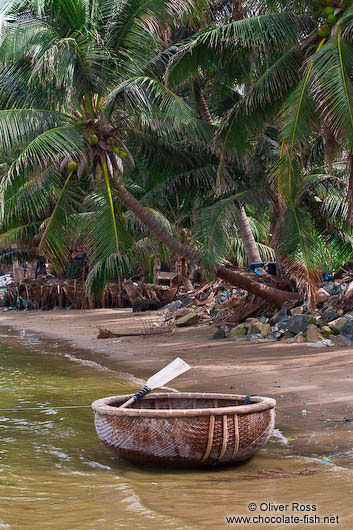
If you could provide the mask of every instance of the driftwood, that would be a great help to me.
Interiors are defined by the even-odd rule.
[[[170,333],[174,330],[172,326],[167,326],[165,327],[159,327],[137,331],[118,333],[114,333],[109,330],[105,329],[99,328],[99,332],[96,339],[100,339],[115,338],[141,336],[143,337],[146,336],[158,335],[163,334]]]

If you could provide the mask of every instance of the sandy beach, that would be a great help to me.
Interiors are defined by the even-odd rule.
[[[353,413],[353,349],[314,348],[299,344],[291,345],[284,343],[241,344],[226,340],[209,340],[215,329],[207,324],[192,327],[176,329],[171,334],[159,336],[97,339],[98,328],[106,328],[115,333],[143,330],[144,323],[152,323],[153,313],[133,314],[130,309],[102,309],[84,311],[0,312],[0,325],[22,330],[35,332],[51,341],[63,342],[68,349],[82,349],[90,352],[90,357],[116,370],[146,379],[178,355],[192,365],[193,369],[172,383],[177,390],[221,392],[273,396],[278,404],[277,427],[288,437],[294,438],[301,454],[350,450],[352,445]]]

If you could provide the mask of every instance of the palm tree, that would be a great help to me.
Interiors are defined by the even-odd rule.
[[[40,250],[50,255],[58,267],[64,262],[68,248],[62,232],[68,230],[73,219],[79,217],[83,227],[87,222],[94,246],[91,250],[95,261],[95,273],[106,278],[122,273],[125,261],[133,252],[134,245],[125,229],[119,200],[164,244],[174,253],[200,264],[231,283],[279,304],[297,296],[259,283],[222,265],[206,263],[197,251],[173,237],[162,225],[159,218],[141,204],[128,190],[123,180],[127,166],[133,167],[134,160],[125,142],[130,133],[135,136],[148,133],[179,142],[187,134],[202,136],[209,142],[209,131],[199,125],[191,108],[156,77],[147,74],[154,71],[154,59],[159,51],[153,28],[157,20],[182,15],[190,8],[190,4],[157,1],[147,4],[138,0],[129,0],[115,6],[106,1],[86,2],[82,0],[53,0],[21,3],[15,12],[15,20],[4,34],[0,50],[2,69],[0,75],[0,128],[2,148],[13,160],[1,183],[4,216],[24,188],[29,188],[34,181],[53,189],[61,182],[60,191],[54,207],[49,204],[50,214],[46,220],[40,243]],[[84,200],[91,206],[89,219],[79,205]],[[35,223],[29,201],[25,205],[30,221]]]
[[[273,215],[274,246],[278,263],[282,266],[289,265],[296,275],[301,262],[305,271],[313,302],[318,276],[315,266],[315,239],[311,220],[301,215],[298,198],[308,177],[307,157],[318,135],[325,137],[325,149],[328,163],[335,152],[351,152],[353,145],[353,100],[352,39],[353,9],[348,1],[331,1],[324,5],[308,0],[303,2],[255,2],[255,13],[252,9],[253,2],[244,2],[243,19],[223,25],[204,29],[190,39],[181,44],[168,71],[169,86],[175,87],[200,74],[200,69],[208,73],[211,67],[227,66],[229,71],[237,71],[237,61],[246,59],[250,60],[248,82],[234,75],[233,89],[238,95],[238,100],[228,112],[218,132],[216,145],[223,157],[232,156],[243,157],[252,148],[254,135],[273,119],[280,128],[280,153],[271,175],[277,194]],[[350,222],[353,198],[350,190],[348,216]]]

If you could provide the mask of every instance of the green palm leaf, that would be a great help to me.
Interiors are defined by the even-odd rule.
[[[172,86],[180,84],[191,77],[195,77],[200,68],[209,68],[210,60],[214,62],[213,57],[215,53],[222,55],[231,51],[248,51],[254,48],[260,55],[263,51],[278,53],[298,44],[302,37],[314,28],[314,21],[308,16],[299,16],[292,12],[283,12],[262,15],[255,17],[247,18],[221,26],[203,29],[187,42],[176,56],[168,70],[168,79]]]
[[[123,99],[124,103],[129,106],[132,112],[142,114],[141,120],[151,126],[157,117],[162,121],[171,123],[175,127],[184,126],[191,123],[194,119],[193,112],[190,108],[184,101],[158,81],[151,78],[141,76],[124,82],[111,92],[105,103],[105,112],[107,116],[111,115],[115,105],[118,102],[119,98]]]
[[[6,178],[2,183],[0,187],[3,191],[16,180],[23,183],[25,176],[32,175],[35,170],[42,170],[53,164],[59,165],[65,157],[72,158],[78,157],[84,150],[86,146],[84,137],[83,137],[79,127],[66,125],[47,130],[37,136],[25,147],[10,167]]]
[[[342,36],[340,28],[335,36],[316,55],[314,66],[315,79],[314,90],[315,99],[323,117],[333,133],[335,137],[347,142],[348,146],[353,146],[353,85],[350,77],[353,66],[353,48]]]
[[[45,228],[39,244],[38,250],[48,256],[57,270],[61,270],[66,263],[69,257],[68,247],[70,240],[70,225],[73,220],[72,217],[80,208],[79,193],[76,185],[71,185],[71,180],[74,172],[70,171],[60,192],[50,217],[45,223]]]
[[[25,146],[32,141],[39,135],[44,133],[49,129],[66,126],[73,122],[71,117],[62,113],[51,110],[41,109],[35,109],[18,109],[0,110],[0,141],[1,151],[10,153],[16,148]]]
[[[233,234],[237,224],[237,212],[236,201],[244,199],[250,193],[246,192],[241,192],[219,201],[210,206],[204,208],[198,213],[195,225],[195,244],[200,246],[199,252],[205,262],[212,266],[226,255],[229,249]]]
[[[120,213],[115,198],[114,190],[111,190],[111,196],[105,182],[101,182],[94,192],[89,196],[85,204],[86,209],[92,213],[85,218],[84,235],[84,243],[88,250],[91,268],[87,280],[87,288],[89,293],[95,296],[100,296],[104,289],[104,287],[108,281],[116,280],[129,270],[137,257],[135,245],[133,240],[126,230],[124,219]],[[113,208],[115,219],[112,218],[112,211],[110,203],[111,197],[114,204]],[[115,225],[117,229],[119,249],[117,252],[117,246],[115,230]]]

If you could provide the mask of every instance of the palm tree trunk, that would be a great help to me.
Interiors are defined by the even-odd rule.
[[[195,100],[196,105],[199,116],[202,120],[211,125],[213,125],[213,121],[206,101],[203,93],[199,85],[198,81],[195,80],[193,83],[194,94]]]
[[[203,263],[201,258],[194,249],[171,236],[161,225],[158,220],[137,201],[129,192],[125,187],[122,182],[118,182],[117,187],[117,191],[120,199],[126,207],[130,209],[139,220],[148,227],[155,237],[174,253],[198,264],[201,268],[205,269],[235,286],[241,288],[266,300],[277,305],[282,305],[284,301],[299,299],[298,293],[283,291],[260,283],[253,280],[241,273],[228,269],[224,266],[218,265],[211,267]]]
[[[240,204],[239,230],[245,249],[248,260],[248,263],[260,262],[261,259],[256,242],[252,232],[248,218],[244,207]],[[202,120],[212,125],[214,124],[206,101],[203,93],[196,80],[194,82],[194,91],[199,114]]]
[[[248,217],[244,208],[242,204],[239,204],[240,215],[239,218],[239,229],[240,233],[245,249],[247,258],[249,263],[261,262],[261,258],[255,239],[253,235]]]

